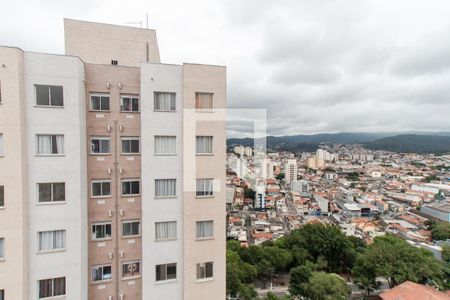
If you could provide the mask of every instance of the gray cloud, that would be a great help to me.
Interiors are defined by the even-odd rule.
[[[62,17],[69,17],[125,25],[129,22],[145,21],[144,14],[148,11],[150,28],[156,28],[162,60],[167,63],[196,62],[228,65],[228,103],[230,108],[258,108],[267,109],[269,135],[349,131],[403,131],[413,130],[450,131],[450,23],[450,3],[445,0],[365,0],[285,0],[281,1],[263,0],[203,0],[193,1],[171,0],[129,0],[125,6],[121,0],[67,1],[44,0],[39,2],[19,0],[4,2],[0,15],[0,44],[20,46],[26,50],[63,53],[63,38]],[[253,130],[251,117],[244,114],[229,124],[229,134],[236,136]]]

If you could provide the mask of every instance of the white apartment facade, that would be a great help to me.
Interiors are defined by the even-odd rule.
[[[0,47],[0,296],[14,300],[60,298],[73,300],[94,299],[198,299],[225,298],[225,146],[226,67],[194,64],[172,65],[160,64],[155,31],[65,19],[66,55],[54,55],[25,52],[16,48]],[[108,42],[110,47],[99,49]]]

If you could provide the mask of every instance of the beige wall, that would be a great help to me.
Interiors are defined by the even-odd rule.
[[[112,60],[117,60],[119,65],[128,66],[139,66],[144,62],[152,62],[159,63],[160,59],[158,45],[155,30],[90,22],[68,19],[64,19],[65,41],[65,54],[79,56],[85,63],[105,64],[110,65]]]
[[[184,199],[184,299],[212,299],[210,298],[224,299],[226,294],[225,255],[226,240],[225,225],[225,199],[226,195],[225,186],[226,175],[225,171],[226,141],[225,118],[224,109],[226,105],[226,67],[189,64],[183,64],[184,126],[184,145],[183,178],[185,190]],[[213,198],[196,198],[194,188],[195,178],[214,178],[217,183]],[[214,108],[219,110],[213,112],[193,112],[195,105],[195,92],[206,92],[213,93]],[[213,155],[207,156],[195,156],[195,135],[213,136]],[[214,220],[214,238],[209,240],[196,241],[196,221]],[[208,281],[197,281],[196,276],[196,263],[214,262],[214,270],[213,279]],[[210,119],[210,121],[198,121],[193,132],[188,128],[194,119]],[[195,170],[194,174],[190,170]]]
[[[121,262],[130,260],[141,259],[141,238],[122,238],[121,220],[141,219],[141,197],[121,197],[121,178],[140,178],[141,168],[141,160],[140,155],[132,156],[121,156],[120,136],[140,136],[140,113],[128,113],[120,112],[120,94],[131,94],[140,95],[140,68],[86,64],[86,96],[87,118],[87,152],[90,153],[90,136],[109,136],[111,140],[111,155],[88,155],[88,174],[89,190],[88,195],[89,203],[88,207],[89,253],[89,273],[93,265],[113,264],[112,280],[108,282],[92,283],[90,272],[88,276],[89,286],[89,299],[106,299],[110,295],[117,299],[115,294],[116,282],[118,282],[118,294],[124,294],[126,299],[141,299],[141,279],[123,280],[121,272]],[[90,183],[91,179],[112,179],[112,197],[99,199],[91,198]],[[112,222],[112,232],[113,236],[112,240],[98,242],[91,240],[91,226],[93,222]],[[90,112],[90,99],[89,94],[93,92],[110,94],[110,112]],[[117,141],[115,137],[116,124],[122,125],[123,131],[117,130]],[[113,253],[113,259],[109,259],[109,253]],[[108,211],[113,212],[112,218],[108,215]],[[112,131],[108,133],[108,125],[111,126]],[[119,168],[123,169],[123,174],[118,173]],[[119,255],[120,251],[124,253],[123,259]],[[115,156],[117,152],[117,165],[115,165]],[[111,85],[109,89],[106,84],[107,80]],[[108,174],[108,168],[112,170],[112,174]],[[123,217],[118,213],[121,209],[123,213]],[[116,239],[118,248],[114,249]],[[123,86],[119,89],[119,81]],[[118,205],[116,210],[116,196]],[[114,184],[116,179],[118,184]]]
[[[27,269],[26,255],[27,247],[26,241],[27,233],[26,215],[27,205],[26,172],[25,168],[26,164],[25,152],[27,148],[25,141],[25,135],[24,112],[25,108],[24,99],[23,74],[23,52],[19,49],[14,48],[0,47],[0,77],[2,104],[0,104],[0,131],[3,135],[4,143],[4,157],[0,157],[0,185],[5,186],[5,204],[4,209],[0,209],[0,237],[5,238],[5,259],[0,261],[0,289],[5,289],[6,298],[13,300],[25,300],[28,283],[26,279]]]

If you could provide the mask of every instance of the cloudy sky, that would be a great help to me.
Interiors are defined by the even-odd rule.
[[[145,21],[145,13],[149,13],[149,28],[156,28],[162,61],[168,63],[201,62],[228,66],[228,102],[230,108],[252,108],[267,109],[268,132],[274,135],[327,132],[358,131],[450,131],[450,1],[416,0],[213,0],[190,1],[180,0],[42,0],[36,1],[4,0],[0,12],[0,44],[19,46],[25,50],[64,53],[62,17],[126,25],[131,22]],[[250,123],[243,122],[230,124],[230,135],[239,136]]]

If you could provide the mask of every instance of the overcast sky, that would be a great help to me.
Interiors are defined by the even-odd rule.
[[[129,22],[145,21],[145,12],[149,13],[149,27],[156,29],[162,62],[169,63],[193,62],[228,65],[228,107],[233,108],[267,108],[269,134],[274,135],[329,132],[413,131],[450,131],[450,1],[417,0],[307,0],[204,0],[200,1],[172,0],[31,0],[3,0],[0,12],[0,44],[18,46],[25,50],[64,53],[63,17],[125,25]],[[230,124],[230,135],[235,136],[246,130],[248,123]]]

